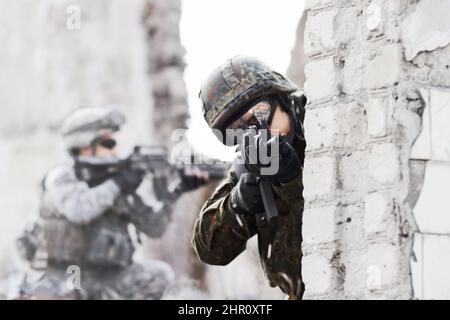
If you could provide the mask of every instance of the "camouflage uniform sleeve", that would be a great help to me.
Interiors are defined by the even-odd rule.
[[[296,208],[294,209],[302,208],[303,204],[303,199],[302,195],[303,187],[302,176],[301,172],[294,180],[288,183],[277,185],[273,185],[274,192],[287,203],[289,203],[291,208]]]
[[[287,209],[287,214],[279,216],[277,222],[277,231],[273,239],[274,244],[272,258],[278,265],[274,268],[277,272],[269,275],[269,280],[281,288],[280,289],[292,299],[301,299],[305,289],[301,274],[302,246],[302,216],[304,204],[302,193],[303,189],[302,178],[302,173],[299,176],[289,183],[278,185],[273,185],[274,193],[283,200],[280,205]]]
[[[78,180],[72,167],[57,167],[50,172],[47,176],[44,183],[44,200],[59,213],[63,215],[69,220],[75,223],[82,224],[88,223],[99,216],[114,205],[114,201],[120,192],[119,188],[111,179],[95,187],[90,188],[86,182]]]
[[[192,240],[192,244],[199,259],[206,263],[214,265],[225,265],[229,263],[245,249],[247,240],[256,234],[256,223],[254,217],[237,213],[231,207],[229,203],[229,195],[236,183],[236,178],[233,172],[230,172],[228,176],[217,188],[213,194],[207,201],[202,208],[195,222]]]

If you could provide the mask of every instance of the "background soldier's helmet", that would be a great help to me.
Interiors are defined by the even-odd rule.
[[[110,107],[100,108],[102,107],[90,108],[78,108],[71,112],[62,125],[62,132],[67,149],[71,150],[88,146],[97,138],[105,134],[114,132],[119,130],[121,126],[125,121],[125,116],[115,107]]]
[[[246,106],[254,99],[265,95],[278,94],[289,94],[294,92],[298,89],[293,83],[280,74],[276,72],[262,62],[255,58],[242,56],[238,56],[227,60],[224,64],[213,71],[210,75],[203,83],[199,95],[202,103],[203,113],[206,121],[211,128],[223,131],[226,124],[246,111]]]

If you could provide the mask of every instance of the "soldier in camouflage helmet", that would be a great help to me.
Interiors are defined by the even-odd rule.
[[[73,159],[73,164],[58,166],[48,173],[42,183],[43,190],[39,225],[43,231],[44,237],[27,256],[31,260],[36,252],[45,252],[47,264],[45,278],[34,287],[32,294],[40,298],[94,299],[160,299],[175,279],[172,267],[161,261],[150,261],[144,264],[133,263],[134,246],[128,230],[130,224],[135,225],[138,240],[140,231],[150,237],[160,237],[168,225],[170,217],[170,208],[168,203],[158,204],[159,209],[146,204],[136,191],[143,180],[143,172],[136,169],[128,169],[109,174],[107,170],[109,164],[117,160],[113,135],[125,121],[124,115],[115,108],[78,108],[64,122],[62,130],[67,149]],[[80,271],[80,288],[66,283],[75,280],[76,274],[68,274],[68,272]],[[23,247],[30,248],[30,242],[23,236],[19,242]],[[34,228],[32,235],[34,240],[40,238]]]
[[[220,184],[201,210],[194,226],[192,244],[199,258],[206,263],[214,265],[226,265],[245,250],[247,240],[257,234],[261,265],[272,287],[277,286],[292,299],[301,299],[304,289],[301,273],[302,216],[304,201],[302,195],[303,186],[302,173],[306,143],[304,137],[303,125],[305,98],[293,83],[258,60],[250,57],[239,56],[228,60],[218,68],[204,81],[199,95],[202,103],[204,116],[209,126],[215,130],[225,144],[232,145],[237,143],[236,139],[228,139],[229,132],[259,123],[259,115],[265,115],[264,119],[273,135],[285,136],[284,143],[279,145],[279,169],[272,177],[272,187],[279,215],[268,222],[263,214],[264,208],[258,185],[258,163],[251,166],[243,165],[236,160],[225,181]],[[268,144],[273,143],[274,139],[260,142]]]

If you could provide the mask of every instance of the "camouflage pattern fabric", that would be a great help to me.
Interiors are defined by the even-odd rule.
[[[129,224],[133,224],[137,231],[151,237],[159,237],[165,230],[170,220],[169,208],[165,203],[158,211],[145,204],[136,193],[124,195],[112,179],[108,179],[97,185],[90,187],[87,182],[78,178],[73,166],[58,166],[49,172],[44,181],[40,214],[40,222],[45,234],[45,241],[40,241],[41,251],[47,252],[47,265],[45,278],[36,286],[35,295],[48,295],[56,298],[79,299],[77,298],[159,299],[166,288],[170,285],[173,274],[171,267],[159,261],[143,264],[133,264],[134,245],[128,230]],[[66,283],[67,276],[66,270],[71,264],[81,268],[82,290],[68,290]]]
[[[255,58],[242,56],[237,56],[228,60],[221,66],[214,70],[210,75],[203,83],[199,94],[202,104],[203,112],[205,119],[211,128],[222,130],[224,125],[233,117],[238,113],[243,112],[242,107],[256,98],[264,95],[277,94],[287,94],[295,92],[297,88],[293,83],[280,74],[274,71],[267,65]]]
[[[65,120],[61,129],[67,149],[78,148],[89,146],[92,141],[104,134],[118,131],[125,121],[125,116],[117,107],[112,106],[104,108],[98,107],[88,107],[78,108],[72,111]]]
[[[258,245],[261,264],[271,286],[279,286],[282,291],[291,297],[301,298],[304,291],[304,285],[302,281],[301,270],[302,217],[304,202],[302,195],[303,186],[302,181],[302,174],[289,183],[279,186],[273,186],[277,205],[280,215],[267,223],[263,215],[251,215],[241,214],[231,208],[229,196],[231,191],[238,181],[236,174],[232,167],[228,176],[217,188],[213,194],[203,206],[195,223],[192,241],[193,246],[198,256],[203,262],[214,265],[226,265],[246,249],[246,241],[255,235],[258,235]],[[304,159],[304,146],[301,133],[297,132],[294,138],[293,145],[300,159]]]
[[[143,264],[132,263],[125,268],[113,269],[91,269],[93,268],[80,269],[80,287],[74,287],[71,283],[70,274],[66,273],[66,268],[59,268],[49,267],[43,279],[34,285],[30,298],[45,299],[71,299],[120,300],[160,300],[170,289],[174,283],[174,273],[171,267],[167,264],[161,261],[148,261]]]

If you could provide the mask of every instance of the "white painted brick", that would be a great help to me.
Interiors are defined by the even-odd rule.
[[[377,3],[378,3],[387,11],[387,15],[392,18],[400,15],[404,13],[406,9],[410,6],[411,3],[407,0],[394,1],[388,0],[378,0]]]
[[[421,232],[441,234],[450,234],[450,198],[449,194],[450,186],[450,162],[431,161],[427,161],[425,175],[421,193],[413,210],[416,221]]]
[[[365,240],[364,238],[363,219],[363,208],[359,206],[355,205],[345,205],[340,208],[341,212],[340,222],[339,227],[339,240],[349,246],[357,247],[361,245],[361,242]]]
[[[412,280],[413,294],[414,298],[419,299],[423,299],[423,233],[415,233],[414,236],[412,252],[410,259],[411,275]]]
[[[427,89],[423,88],[421,90],[421,94],[426,104],[422,119],[422,129],[420,134],[414,143],[410,157],[413,159],[419,159],[445,161],[450,161],[450,127],[448,124],[448,119],[450,119],[450,90],[445,90],[434,88]]]
[[[380,28],[382,24],[382,10],[379,1],[375,1],[372,3],[364,10],[365,26],[369,31],[373,31],[379,29],[381,29]]]
[[[353,148],[357,147],[361,143],[366,141],[367,132],[366,117],[364,108],[358,104],[354,102],[349,103],[341,104],[336,105],[337,113],[335,120],[339,126],[339,133],[336,139],[337,141],[336,145],[340,147]]]
[[[384,231],[386,226],[386,221],[387,215],[391,212],[392,208],[392,199],[387,197],[387,195],[377,192],[366,195],[364,202],[364,206],[365,210],[364,215],[364,220],[365,232],[368,234]]]
[[[339,163],[339,173],[341,180],[341,186],[343,190],[348,191],[364,192],[365,188],[367,184],[367,180],[366,175],[362,174],[367,167],[367,152],[363,151],[353,151],[352,153],[344,154]]]
[[[415,236],[413,252],[416,260],[411,259],[411,268],[413,281],[414,297],[421,299],[442,299],[446,300],[450,299],[450,239],[450,235],[419,234]]]
[[[323,157],[309,158],[305,159],[304,176],[304,194],[305,198],[323,196],[334,190],[336,176],[335,163],[335,159],[329,156],[321,156]]]
[[[398,181],[400,175],[400,171],[399,156],[397,147],[392,143],[384,143],[382,144],[375,144],[372,149],[370,154],[369,163],[369,176],[373,178],[376,181],[382,184],[390,184],[394,183]]]
[[[345,57],[345,64],[343,70],[343,91],[347,94],[353,94],[359,91],[365,87],[367,82],[366,76],[367,74],[367,60],[364,54],[360,53],[358,54],[354,54]]]
[[[356,30],[358,30],[360,23],[359,19],[354,18],[359,15],[360,9],[359,7],[351,5],[347,6],[345,5],[339,8],[339,12],[334,22],[334,37],[333,41],[338,44],[336,47],[343,47],[358,39],[357,35],[355,39],[355,34]]]
[[[385,286],[391,285],[396,281],[398,272],[398,267],[397,254],[398,248],[392,245],[383,243],[384,244],[375,244],[370,246],[368,252],[368,266],[366,272],[367,276],[366,280],[367,288],[370,290],[380,289]]]
[[[307,148],[310,150],[321,149],[319,148],[327,147],[333,144],[333,138],[336,134],[337,127],[337,123],[335,119],[335,108],[332,106],[328,106],[323,108],[308,110],[305,116],[305,133],[308,144]]]
[[[341,255],[341,259],[345,261],[345,280],[343,284],[345,297],[347,299],[357,299],[364,296],[367,290],[366,281],[366,272],[367,250],[347,250]]]
[[[449,123],[450,115],[450,90],[430,89],[431,121],[431,136],[432,160],[437,160],[450,161],[450,127]]]
[[[353,102],[353,103],[335,104],[315,109],[307,110],[305,118],[305,133],[308,144],[307,151],[330,147],[348,147],[352,148],[363,141],[366,135],[366,130],[364,109]]]
[[[336,71],[334,57],[327,57],[329,58],[318,60],[312,61],[306,64],[305,69],[305,74],[306,80],[304,86],[305,94],[309,100],[313,102],[320,99],[329,98],[338,94],[337,79],[337,73]]]
[[[429,99],[430,94],[428,88],[420,88],[420,94],[425,104],[425,105],[422,117],[422,127],[421,131],[419,135],[414,142],[411,151],[410,158],[415,159],[428,160],[432,158],[431,143],[431,113]]]
[[[387,17],[384,6],[380,1],[375,0],[364,10],[363,21],[364,29],[362,30],[366,39],[373,39],[379,37],[383,34],[384,30],[384,21]]]
[[[339,7],[347,7],[359,5],[361,1],[359,0],[340,0],[338,4],[337,5],[336,1],[330,0],[305,0],[304,10],[315,9],[319,9],[330,6],[330,5],[335,4]]]
[[[305,294],[307,296],[315,295],[324,294],[331,288],[332,280],[332,271],[331,266],[327,259],[323,256],[315,253],[305,256],[302,261],[302,275],[304,279],[306,289]]]
[[[334,21],[338,10],[334,8],[333,10],[321,11],[317,13],[313,14],[309,14],[306,24],[305,31],[304,49],[306,56],[312,52],[321,50],[325,50],[329,48],[334,47],[336,43],[333,38],[334,28]]]
[[[368,125],[367,128],[369,136],[374,137],[382,137],[387,135],[389,127],[391,116],[391,107],[389,98],[386,97],[382,98],[370,98],[366,107],[367,115],[367,121]]]
[[[400,49],[398,45],[389,45],[382,48],[373,59],[369,62],[367,75],[369,88],[376,88],[385,87],[393,84],[399,79],[399,75],[401,66],[401,60]]]
[[[450,21],[448,18],[448,13],[450,10],[450,1],[446,0],[436,1],[429,0],[419,2],[413,11],[409,12],[401,24],[401,36],[402,42],[405,48],[405,56],[407,60],[412,60],[419,52],[426,51],[432,51],[438,48],[447,46],[450,41]]]
[[[305,243],[312,244],[316,244],[322,242],[330,242],[336,240],[335,223],[336,212],[337,206],[328,206],[324,207],[310,209],[306,209],[303,214],[303,238]]]
[[[334,2],[331,0],[306,0],[305,2],[304,9],[307,10],[314,8],[321,7],[322,7],[330,4]]]

